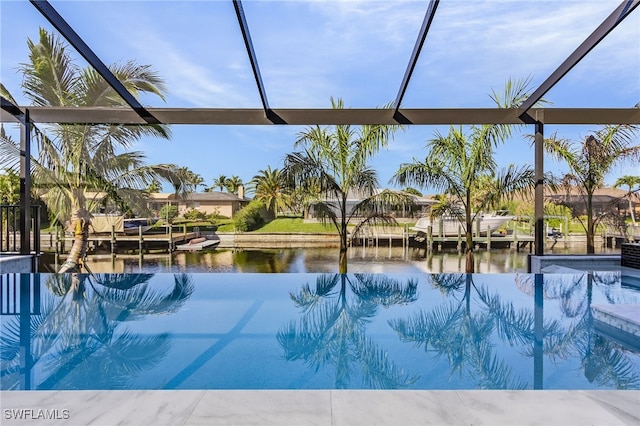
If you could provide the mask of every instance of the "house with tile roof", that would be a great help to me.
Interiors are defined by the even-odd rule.
[[[156,214],[166,205],[174,205],[178,207],[178,212],[179,216],[193,209],[198,210],[205,214],[216,214],[231,218],[240,209],[251,201],[244,196],[244,191],[242,190],[237,194],[216,191],[197,193],[190,193],[186,197],[182,198],[173,193],[154,193],[150,194],[148,205],[150,210]]]

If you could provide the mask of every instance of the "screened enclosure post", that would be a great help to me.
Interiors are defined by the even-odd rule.
[[[20,231],[20,254],[30,254],[31,250],[31,246],[30,242],[31,236],[31,198],[30,194],[31,188],[31,178],[30,174],[31,164],[30,159],[31,151],[30,147],[31,141],[31,123],[28,109],[25,109],[24,121],[20,127],[21,131],[20,144],[20,219],[19,223]]]
[[[543,161],[544,155],[544,146],[543,123],[537,120],[535,126],[535,143],[534,147],[535,153],[535,186],[534,217],[535,227],[534,231],[535,249],[535,255],[542,256],[544,253],[544,239],[545,235],[544,226],[544,165]]]
[[[31,274],[22,273],[18,275],[20,276],[19,317],[20,325],[19,329],[20,341],[20,351],[19,355],[21,376],[20,377],[21,390],[30,390],[32,386],[31,373],[32,375],[31,334]]]
[[[543,348],[544,338],[544,285],[544,274],[535,274],[534,279],[534,298],[535,302],[534,317],[534,389],[538,390],[543,388],[543,358],[544,352]]]

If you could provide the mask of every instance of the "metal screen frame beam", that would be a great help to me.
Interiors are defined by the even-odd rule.
[[[624,0],[580,45],[530,96],[521,104],[520,108],[527,112],[535,104],[586,55],[620,23],[625,18],[640,4],[640,0]]]
[[[233,4],[240,27],[243,39],[247,52],[258,89],[264,112],[266,118],[274,124],[288,124],[270,108],[266,92],[259,68],[257,57],[252,42],[251,36],[242,5],[241,0],[233,0]]]
[[[398,111],[414,125],[522,124],[539,122],[554,125],[574,125],[632,124],[640,125],[640,108],[533,108],[523,115],[522,109],[490,108],[458,108],[456,109],[402,109]],[[132,110],[120,107],[9,107],[5,109],[3,100],[3,108],[0,112],[0,122],[17,122],[17,117],[11,111],[29,108],[31,122],[36,123],[81,124],[145,124],[143,120]],[[171,108],[152,108],[148,110],[164,124],[219,125],[274,125],[273,121],[265,117],[263,109]],[[273,111],[289,125],[328,125],[397,124],[393,109],[277,109]]]
[[[84,41],[47,0],[29,0],[32,4],[76,50],[105,80],[118,94],[136,113],[140,117],[148,124],[160,124],[160,121],[156,118],[144,107],[137,100],[124,86],[120,80],[114,75],[102,61],[89,47]]]
[[[434,17],[439,1],[440,0],[431,0],[427,10],[419,33],[407,67],[397,95],[394,104],[395,109],[394,116],[398,116],[398,121],[402,122],[403,118],[399,111],[400,106],[418,59],[426,38],[428,32]]]
[[[17,106],[7,99],[0,96],[0,107],[2,111],[2,118],[1,122],[18,122],[22,124],[26,124],[27,119],[25,113]]]

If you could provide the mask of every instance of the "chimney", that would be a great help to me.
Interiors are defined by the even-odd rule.
[[[245,192],[244,187],[243,185],[238,185],[238,188],[237,193],[238,197],[244,200],[245,196]]]

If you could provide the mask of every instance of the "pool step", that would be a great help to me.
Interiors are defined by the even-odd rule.
[[[601,305],[592,305],[592,310],[595,323],[595,328],[597,333],[614,341],[623,346],[627,349],[636,352],[640,352],[640,304],[605,304]]]

